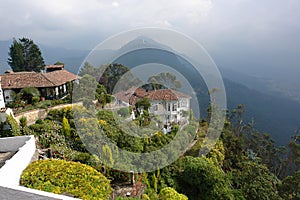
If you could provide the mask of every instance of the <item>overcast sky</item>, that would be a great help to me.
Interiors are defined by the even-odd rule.
[[[210,51],[234,57],[229,54],[236,54],[240,57],[254,56],[254,60],[265,60],[263,64],[270,65],[276,63],[280,65],[287,64],[293,67],[300,67],[298,59],[300,51],[300,11],[300,0],[174,0],[121,0],[117,1],[99,0],[17,0],[0,0],[0,31],[0,40],[23,37],[28,37],[39,43],[54,46],[79,49],[91,49],[106,38],[114,34],[134,28],[154,26],[171,28],[184,33],[194,38]],[[241,54],[241,50],[248,53]]]

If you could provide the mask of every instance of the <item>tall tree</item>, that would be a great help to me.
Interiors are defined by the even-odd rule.
[[[44,60],[42,56],[42,54],[39,48],[31,39],[26,38],[22,38],[18,41],[14,38],[13,43],[10,47],[9,53],[8,63],[11,67],[13,71],[17,72],[22,71],[34,71],[39,72],[44,69],[45,65]]]
[[[112,94],[117,83],[122,77],[125,74],[130,71],[130,69],[121,64],[113,63],[115,64],[110,64],[108,67],[104,66],[103,67],[103,68],[106,67],[103,73],[101,79],[100,77],[99,83],[104,85],[107,90],[108,94]],[[122,82],[125,83],[125,81]],[[100,70],[102,70],[101,68]]]
[[[180,81],[175,78],[177,78],[175,74],[169,72],[165,73],[163,72],[156,75],[154,75],[148,78],[148,83],[151,83],[155,90],[156,89],[161,89],[165,88],[176,89],[182,88],[180,87],[182,86]]]

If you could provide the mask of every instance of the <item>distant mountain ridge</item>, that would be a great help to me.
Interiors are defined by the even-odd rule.
[[[300,104],[290,99],[285,97],[281,94],[273,91],[264,84],[266,80],[255,77],[242,74],[236,71],[225,68],[220,69],[223,76],[227,94],[228,108],[233,109],[239,104],[245,104],[245,120],[249,121],[253,118],[259,130],[263,132],[268,132],[276,140],[277,144],[285,144],[289,141],[291,136],[300,124],[299,114],[300,112]],[[132,52],[118,58],[116,61],[129,67],[133,67],[146,62],[150,55],[154,60],[150,62],[159,62],[180,69],[180,66],[185,66],[181,72],[184,75],[192,82],[198,94],[198,98],[205,101],[202,112],[205,112],[206,107],[208,100],[207,89],[203,80],[199,80],[190,66],[183,60],[178,59],[178,57],[167,53],[168,47],[162,46],[160,52],[154,51],[155,47],[160,47],[160,44],[146,38],[140,37],[131,43],[123,46],[120,51],[125,51],[133,47],[129,45],[138,45],[148,43],[148,49],[141,50]],[[58,61],[65,63],[66,69],[76,74],[85,58],[90,51],[86,50],[70,50],[63,48],[54,48],[43,45],[39,45],[46,64],[53,64]],[[11,41],[0,41],[0,74],[11,67],[7,66],[8,51]],[[96,57],[90,59],[96,63],[100,55],[102,60],[110,60],[106,58],[112,55],[116,55],[121,52],[114,52],[107,50],[98,52]],[[95,67],[99,67],[99,64],[95,64]]]
[[[55,63],[58,61],[62,62],[65,64],[65,68],[73,73],[77,73],[83,61],[90,51],[88,50],[79,50],[69,49],[58,47],[50,47],[46,45],[41,44],[37,44],[39,47],[42,53],[46,65],[50,65]],[[7,64],[9,48],[12,44],[12,40],[8,40],[6,41],[0,41],[0,73],[4,73],[7,70],[11,69],[9,65]]]
[[[246,78],[245,82],[249,85],[247,86],[231,79],[239,80],[233,77],[237,72],[232,72],[232,74],[225,69],[221,69],[221,72],[223,72],[228,104],[228,108],[231,109],[235,108],[239,104],[245,104],[245,121],[250,122],[253,118],[257,128],[262,132],[268,132],[275,140],[279,144],[285,144],[290,141],[290,137],[294,134],[294,132],[300,125],[299,115],[300,111],[300,104],[297,102],[282,95],[275,91],[270,90],[265,84],[265,81],[251,76],[241,76],[239,82],[242,82],[242,78]],[[174,55],[163,50],[147,48],[148,49],[136,50],[121,56],[115,61],[129,67],[134,67],[146,63],[161,63],[165,65],[171,66],[188,78],[198,95],[197,95],[199,99],[206,101],[206,105],[208,105],[208,100],[207,89],[204,81],[200,79],[193,67],[178,55]],[[206,107],[202,108],[202,113],[205,112]],[[260,91],[253,89],[258,87]]]

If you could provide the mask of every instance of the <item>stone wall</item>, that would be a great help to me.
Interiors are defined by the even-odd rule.
[[[38,109],[30,111],[24,112],[25,113],[20,113],[16,115],[15,116],[16,121],[19,123],[19,121],[22,117],[26,117],[27,121],[27,125],[29,125],[33,124],[39,119],[45,119],[47,116],[49,112],[49,111],[57,109],[62,109],[67,107],[71,107],[75,105],[82,105],[82,103],[79,103],[75,104],[65,104],[56,106],[46,109]]]

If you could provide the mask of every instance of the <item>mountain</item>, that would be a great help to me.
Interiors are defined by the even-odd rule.
[[[245,104],[245,110],[244,117],[245,121],[250,121],[254,119],[256,126],[260,131],[270,133],[271,137],[274,138],[278,145],[286,144],[294,132],[300,125],[299,112],[300,114],[300,104],[292,97],[288,96],[273,88],[280,83],[271,78],[268,78],[245,74],[238,70],[228,68],[221,65],[224,64],[217,59],[217,63],[223,76],[227,95],[228,109],[233,109],[239,104]],[[146,63],[152,63],[153,67],[157,63],[172,67],[185,77],[189,81],[196,92],[200,103],[201,114],[203,118],[207,108],[209,99],[207,87],[203,79],[199,79],[198,72],[182,57],[170,52],[171,49],[151,39],[143,37],[139,37],[123,46],[118,50],[94,50],[87,60],[96,67],[103,63],[108,63],[112,61],[120,63],[131,68]],[[76,73],[89,52],[84,50],[72,50],[64,48],[56,48],[43,45],[39,45],[46,63],[52,64],[58,61],[64,62],[67,70]],[[7,53],[12,41],[0,41],[0,74],[10,68],[7,64]],[[129,51],[140,47],[146,47],[148,48],[133,51]]]
[[[278,61],[278,57],[274,57],[266,58],[261,55],[257,55],[256,52],[246,52],[246,50],[240,53],[234,52],[230,48],[228,51],[224,51],[212,49],[210,53],[215,62],[224,76],[234,81],[255,89],[264,93],[273,94],[282,96],[282,95],[294,100],[300,103],[300,81],[299,77],[300,71],[299,65],[295,65],[299,61],[293,59],[287,62]],[[260,59],[255,58],[255,57],[262,58]],[[248,57],[245,55],[249,55]]]
[[[11,46],[12,41],[0,41],[0,73],[6,72],[5,71],[10,69],[9,65],[7,63],[9,48],[10,44]]]
[[[244,104],[245,108],[244,119],[249,122],[254,119],[256,126],[260,131],[269,133],[279,145],[285,144],[290,141],[291,137],[300,124],[299,116],[300,110],[300,104],[292,99],[286,97],[278,92],[270,90],[266,85],[265,87],[263,80],[249,76],[245,76],[245,82],[248,86],[242,84],[231,80],[236,73],[228,73],[223,70],[224,80],[226,91],[228,105],[228,109],[233,109],[239,104]],[[193,68],[184,58],[164,50],[152,48],[146,48],[148,49],[135,50],[121,56],[114,61],[123,64],[132,68],[147,63],[158,63],[169,66],[178,71],[189,80],[192,86],[197,93],[198,98],[203,103],[201,106],[201,113],[205,113],[208,103],[208,91],[203,79],[199,78],[198,73]],[[235,80],[239,79],[239,82],[243,82],[243,76],[238,76]],[[253,88],[260,88],[257,90]]]

